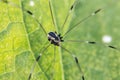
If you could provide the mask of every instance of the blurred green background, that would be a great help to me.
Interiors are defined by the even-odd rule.
[[[66,30],[70,28],[76,23],[84,18],[96,10],[100,8],[104,9],[96,15],[90,18],[86,21],[82,23],[72,31],[66,35],[65,41],[66,40],[88,40],[103,43],[102,39],[104,35],[108,35],[112,37],[112,41],[109,44],[113,45],[119,48],[120,48],[120,42],[119,44],[120,37],[119,28],[120,30],[119,24],[120,26],[120,5],[119,0],[78,0],[78,2],[75,8],[71,14],[68,21],[65,26],[64,29],[60,29],[64,21],[70,7],[74,0],[51,0],[51,3],[56,26],[53,25],[49,7],[48,0],[35,0],[33,5],[29,3],[33,0],[12,0],[10,1],[18,5],[21,9],[13,7],[2,2],[0,2],[0,80],[27,80],[29,74],[36,57],[37,57],[42,49],[48,44],[46,35],[44,33],[37,22],[29,15],[24,11],[22,9],[26,9],[29,10],[34,13],[35,17],[41,22],[47,32],[54,31],[61,32],[61,34],[64,34]],[[118,50],[114,50],[104,46],[105,45],[93,45],[82,43],[70,43],[64,42],[62,45],[69,50],[78,57],[79,61],[80,64],[84,73],[85,77],[86,80],[120,80],[120,60],[119,55],[120,57],[120,51]],[[58,47],[54,47],[54,45],[51,45],[44,53],[40,60],[37,64],[34,71],[32,76],[32,80],[81,80],[81,75],[75,63],[73,58],[66,52],[62,49]],[[50,66],[49,70],[46,69]],[[55,60],[55,62],[51,61]]]

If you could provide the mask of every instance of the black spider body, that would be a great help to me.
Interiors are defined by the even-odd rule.
[[[55,33],[57,32],[49,32],[48,35],[48,39],[51,43],[52,44],[56,45],[54,46],[59,46],[61,41],[62,42],[63,42],[62,38],[64,38],[60,36],[62,35]]]

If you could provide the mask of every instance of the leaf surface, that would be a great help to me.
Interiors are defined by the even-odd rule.
[[[53,24],[49,6],[48,0],[35,0],[34,2],[35,6],[30,6],[30,1],[28,0],[14,0],[10,1],[13,2],[22,8],[20,9],[15,7],[11,5],[8,5],[2,2],[0,2],[0,54],[0,79],[3,80],[27,80],[28,77],[31,69],[36,59],[39,54],[43,54],[36,66],[32,76],[32,80],[79,80],[81,79],[81,75],[79,71],[73,58],[66,52],[62,49],[56,46],[52,45],[42,53],[41,52],[49,43],[47,39],[47,37],[39,25],[32,16],[25,12],[23,9],[26,9],[30,11],[34,14],[35,18],[42,24],[45,29],[47,33],[51,31],[63,32],[60,34],[63,34],[76,23],[84,18],[99,8],[103,9],[100,13],[90,18],[79,25],[73,30],[69,33],[66,36],[65,40],[85,40],[96,41],[102,43],[102,37],[105,35],[109,35],[112,37],[112,41],[110,44],[117,46],[117,47],[120,46],[119,41],[119,36],[120,36],[119,32],[120,26],[119,28],[120,23],[118,22],[120,21],[119,14],[120,14],[119,7],[120,9],[119,3],[116,2],[118,1],[101,0],[93,1],[85,0],[87,1],[80,0],[82,1],[79,0],[75,8],[71,14],[64,28],[62,30],[61,28],[69,9],[71,5],[74,1],[72,0],[50,0],[51,2],[51,6],[55,22],[55,27]],[[78,57],[81,67],[85,75],[86,80],[119,80],[120,78],[120,66],[119,51],[110,49],[106,47],[103,45],[91,45],[87,44],[75,43],[64,42],[62,45],[69,50]]]

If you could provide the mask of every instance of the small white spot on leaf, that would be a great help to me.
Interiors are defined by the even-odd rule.
[[[32,0],[30,0],[30,6],[34,6],[34,1]]]
[[[112,37],[108,35],[104,35],[102,38],[102,41],[105,43],[110,43],[112,41]]]

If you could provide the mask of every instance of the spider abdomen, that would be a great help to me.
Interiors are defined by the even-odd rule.
[[[51,43],[52,44],[53,44],[57,46],[58,46],[61,44],[59,43],[63,41],[60,35],[59,33],[59,35],[55,32],[49,32],[48,35],[48,39]]]

